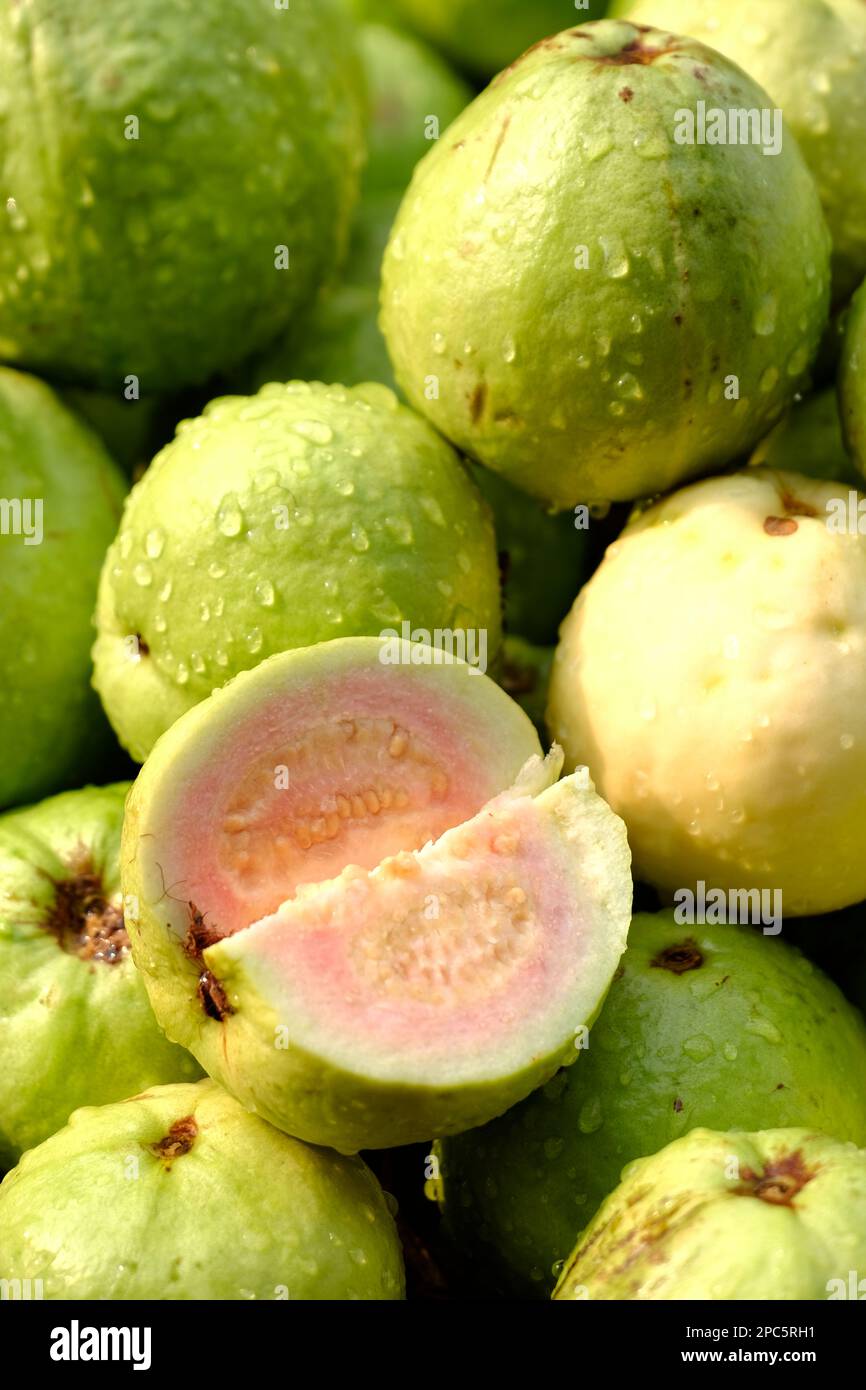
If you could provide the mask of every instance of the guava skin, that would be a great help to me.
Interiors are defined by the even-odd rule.
[[[156,1087],[115,1104],[77,1110],[65,1128],[28,1153],[0,1185],[0,1278],[11,1280],[41,1280],[46,1300],[400,1300],[404,1289],[402,1253],[387,1198],[365,1163],[294,1141],[244,1109],[212,1081]]]
[[[844,440],[861,477],[866,476],[866,284],[854,298],[846,323],[839,377],[839,402]]]
[[[497,474],[477,466],[472,471],[479,488],[492,509],[502,576],[505,631],[540,646],[556,642],[559,625],[569,610],[590,569],[588,530],[577,527],[572,513],[553,515]]]
[[[0,801],[0,810],[38,798],[84,778],[111,743],[110,731],[90,686],[92,625],[100,567],[119,520],[126,482],[95,436],[63,406],[48,386],[29,376],[0,367],[0,490],[5,501],[21,503],[21,533],[16,534],[12,522],[0,536]],[[24,503],[30,502],[30,538],[38,540],[36,505],[42,504],[42,543],[26,543]]]
[[[829,237],[811,176],[792,139],[772,158],[754,144],[682,145],[674,140],[683,112],[702,101],[711,108],[767,109],[767,94],[728,60],[692,40],[604,20],[546,39],[515,63],[467,108],[417,168],[394,227],[383,265],[381,321],[398,383],[409,401],[464,452],[556,508],[652,495],[727,463],[752,448],[777,420],[805,378],[828,318]]]
[[[866,1150],[806,1128],[782,1128],[750,1133],[724,1133],[698,1128],[654,1155],[630,1164],[619,1187],[610,1195],[576,1245],[554,1293],[555,1300],[820,1300],[858,1297],[851,1293],[850,1271],[862,1271],[866,1257]]]
[[[605,12],[607,0],[545,0],[435,0],[390,0],[390,9],[397,20],[413,28],[424,38],[438,47],[455,63],[482,80],[489,79],[536,42],[573,24],[600,18]]]
[[[66,793],[0,817],[0,997],[3,1001],[3,1027],[0,1031],[0,1169],[13,1166],[21,1152],[40,1143],[63,1126],[74,1109],[118,1100],[147,1086],[195,1079],[202,1072],[189,1053],[167,1040],[154,1018],[142,980],[134,967],[124,924],[119,857],[124,804],[128,783]]]
[[[94,682],[121,743],[140,762],[173,721],[241,670],[251,668],[272,653],[341,636],[378,634],[410,620],[414,628],[484,629],[491,661],[500,641],[500,593],[495,541],[490,512],[454,450],[381,384],[352,388],[295,382],[264,387],[256,396],[214,400],[197,420],[184,423],[129,496],[119,533],[105,560],[99,598]]]
[[[855,489],[863,486],[863,476],[857,470],[844,442],[836,387],[829,387],[794,404],[791,409],[758,446],[749,460],[750,465],[800,473],[812,478],[845,483]]]
[[[550,684],[547,727],[566,753],[566,766],[586,764],[600,792],[628,825],[637,878],[655,887],[669,903],[678,887],[780,890],[785,916],[819,915],[866,898],[866,632],[866,536],[850,530],[849,487],[756,467],[692,485],[638,513],[611,547],[562,626]]]
[[[614,0],[612,11],[633,22],[674,28],[720,51],[751,75],[783,109],[787,128],[793,134],[814,177],[833,240],[833,303],[842,304],[866,275],[866,172],[861,154],[866,134],[866,9],[861,0],[762,0],[758,7],[750,0]]]
[[[334,270],[345,250],[363,153],[362,80],[353,27],[338,0],[295,0],[285,9],[268,0],[154,0],[145,7],[109,0],[82,7],[78,0],[35,0],[5,7],[0,22],[0,62],[6,94],[0,156],[7,207],[0,245],[0,358],[69,383],[116,388],[131,373],[150,391],[200,383],[260,349],[284,327]],[[278,268],[280,246],[288,247],[288,269]],[[46,130],[46,102],[54,117]]]
[[[525,1297],[548,1295],[582,1227],[617,1185],[624,1165],[698,1127],[725,1130],[796,1126],[832,1131],[838,1139],[866,1145],[866,1024],[835,986],[795,948],[746,926],[683,926],[668,913],[635,915],[618,972],[578,1061],[505,1115],[478,1130],[439,1142],[440,1198],[449,1235],[474,1272],[499,1291]]]

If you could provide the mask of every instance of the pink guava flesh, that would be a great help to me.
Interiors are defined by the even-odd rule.
[[[476,715],[469,700],[396,674],[391,668],[354,669],[327,681],[314,678],[275,694],[222,731],[178,791],[172,814],[170,839],[161,847],[165,885],[205,912],[221,935],[231,934],[275,909],[302,884],[330,879],[350,863],[370,868],[403,849],[415,849],[468,818],[502,788],[501,773],[489,755],[491,730],[487,710]],[[469,695],[474,678],[466,674]]]

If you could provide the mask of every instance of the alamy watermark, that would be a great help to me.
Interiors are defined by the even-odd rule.
[[[674,142],[679,145],[723,145],[758,146],[766,157],[781,154],[783,137],[783,114],[781,109],[733,108],[708,107],[706,102],[699,100],[695,110],[680,107],[674,114]]]
[[[674,892],[674,919],[680,925],[708,924],[713,925],[732,924],[761,925],[764,935],[778,935],[783,928],[782,893],[780,889],[733,889],[707,888],[705,881],[699,879],[694,888],[681,888]]]
[[[42,543],[44,533],[43,528],[43,500],[27,498],[0,498],[0,535],[5,536],[11,535],[23,537],[24,545],[38,545]]]
[[[488,642],[486,629],[461,629],[439,628],[431,630],[419,628],[414,630],[410,622],[403,621],[399,632],[392,628],[382,630],[379,635],[382,644],[379,653],[379,662],[384,665],[427,665],[442,664],[455,657],[466,663],[471,675],[484,674],[487,669]]]

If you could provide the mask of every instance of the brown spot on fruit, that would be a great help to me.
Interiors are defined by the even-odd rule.
[[[150,653],[150,648],[146,641],[142,638],[140,634],[136,634],[135,639],[137,644],[137,648],[140,656],[148,656]]]
[[[474,389],[470,398],[470,417],[473,424],[478,424],[483,414],[487,396],[487,385],[483,382],[479,382]]]
[[[651,962],[651,967],[665,969],[678,976],[703,965],[704,957],[694,940],[690,938],[682,942],[664,948]]]
[[[620,99],[625,103],[630,103],[634,96],[634,92],[632,88],[625,86],[618,93]]]
[[[676,1113],[680,1113],[683,1108],[683,1101],[678,1097],[674,1099],[673,1108]]]
[[[769,516],[764,519],[763,528],[766,534],[774,537],[791,535],[798,530],[798,524],[793,518],[787,517]]]
[[[773,1205],[791,1205],[798,1194],[815,1175],[815,1170],[807,1168],[801,1151],[797,1150],[767,1163],[759,1176],[747,1168],[741,1175],[742,1184],[735,1195],[752,1196]]]
[[[115,964],[129,954],[129,941],[120,904],[105,895],[100,875],[95,870],[89,855],[83,847],[70,859],[70,877],[54,881],[54,899],[46,920],[46,927],[53,933],[62,949],[84,961]]]
[[[221,1023],[227,1016],[233,1015],[234,1011],[229,1002],[228,997],[222,985],[210,971],[204,971],[199,978],[197,993],[205,1015]]]
[[[484,182],[490,177],[495,163],[499,155],[509,127],[511,118],[510,113],[506,113],[503,120],[484,178]]]
[[[165,1163],[166,1167],[170,1167],[173,1160],[189,1152],[198,1134],[198,1127],[194,1117],[190,1115],[175,1122],[163,1138],[148,1147],[150,1152]]]
[[[781,495],[782,503],[787,514],[793,516],[818,517],[818,510],[810,504],[790,493],[787,489],[783,489]]]

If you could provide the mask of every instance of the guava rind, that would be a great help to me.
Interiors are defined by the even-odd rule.
[[[110,732],[90,686],[92,623],[100,567],[117,525],[127,484],[95,436],[64,407],[49,387],[31,376],[0,368],[0,467],[4,500],[42,504],[42,541],[32,545],[10,528],[0,536],[0,748],[0,809],[36,799],[91,774],[94,762],[110,742]]]
[[[855,296],[846,322],[839,376],[839,402],[844,440],[861,477],[866,476],[866,284]]]
[[[750,1133],[723,1133],[698,1128],[654,1155],[630,1165],[620,1185],[602,1206],[573,1251],[554,1294],[556,1300],[602,1299],[653,1300],[815,1300],[850,1297],[850,1270],[862,1270],[866,1261],[866,1151],[805,1128],[787,1128]]]
[[[691,485],[638,514],[611,548],[562,627],[550,685],[547,726],[566,754],[566,765],[587,764],[600,792],[627,824],[637,877],[657,888],[669,902],[676,889],[704,880],[708,888],[780,890],[786,917],[827,912],[866,897],[866,710],[862,697],[866,673],[866,536],[834,529],[839,503],[848,511],[849,488],[760,468]]]
[[[728,60],[692,40],[603,20],[550,38],[526,54],[473,102],[419,165],[396,220],[383,265],[381,321],[398,382],[410,402],[466,453],[557,508],[651,495],[726,463],[754,446],[789,405],[815,354],[828,316],[829,238],[812,178],[793,140],[771,159],[755,144],[688,146],[674,142],[678,111],[694,110],[698,100],[722,108],[766,109],[767,94]]]
[[[202,822],[202,834],[221,823],[223,803],[209,782],[213,775],[228,788],[244,773],[243,755],[227,746],[253,713],[257,727],[271,728],[265,702],[279,694],[282,708],[297,700],[298,671],[308,672],[322,708],[327,708],[329,674],[348,672],[357,692],[381,645],[373,639],[352,639],[275,657],[215,694],[166,733],[143,768],[130,797],[124,830],[124,888],[139,904],[139,921],[131,925],[134,954],[161,1024],[244,1102],[291,1133],[344,1150],[395,1145],[483,1122],[550,1075],[573,1043],[574,1028],[599,1006],[625,942],[631,893],[627,848],[621,826],[589,788],[559,786],[532,804],[528,829],[545,849],[548,872],[532,864],[541,881],[538,896],[568,882],[574,906],[563,910],[564,930],[577,932],[576,911],[586,914],[586,974],[578,981],[562,968],[574,996],[539,996],[509,977],[522,1023],[505,1037],[495,1059],[477,1060],[453,1039],[445,1056],[428,1039],[445,1016],[437,1004],[424,1032],[423,1006],[413,1035],[384,1048],[351,1000],[374,997],[351,987],[333,1016],[317,994],[315,978],[307,992],[288,998],[289,983],[303,980],[299,965],[276,967],[268,952],[273,922],[260,920],[245,931],[236,929],[274,912],[304,878],[286,876],[282,892],[241,919],[206,867],[213,846],[195,848],[178,800],[186,796]],[[414,744],[435,712],[446,708],[454,733],[436,738],[447,765],[458,769],[463,804],[452,813],[467,825],[448,831],[410,861],[448,881],[455,835],[461,844],[489,828],[484,815],[472,816],[484,801],[483,774],[495,792],[515,777],[525,754],[539,763],[537,739],[526,716],[492,683],[456,662],[425,668],[393,668],[368,691],[384,714],[396,715]],[[395,880],[409,876],[399,854],[380,863],[380,846],[369,869],[348,870],[350,879],[371,880],[373,911],[353,914],[360,928],[388,917],[376,894],[391,903]],[[349,900],[340,879],[308,888],[287,905],[279,922],[312,923],[323,902],[336,918]],[[411,678],[429,691],[429,706],[420,723],[412,726],[396,698],[388,701],[389,680],[397,691]],[[199,953],[189,952],[191,906],[178,894],[191,898],[210,935]],[[224,1003],[217,1015],[204,1009],[200,989],[205,969],[218,983]],[[343,863],[363,864],[363,838],[336,849]],[[535,936],[545,963],[551,953],[545,917]],[[422,821],[404,847],[417,850],[425,838]],[[467,1026],[472,995],[463,1013],[456,1006],[448,1016]],[[309,883],[340,871],[339,856],[330,871],[320,870]],[[276,750],[288,740],[272,728],[269,736]],[[341,718],[351,718],[355,696],[341,708]],[[505,848],[496,873],[512,868]],[[328,983],[338,976],[325,967],[318,975]],[[398,894],[396,923],[407,918]],[[398,1024],[410,1006],[403,1003],[395,1016]],[[482,856],[476,877],[488,873]],[[524,790],[516,816],[531,794]],[[497,1029],[512,1016],[503,1010]]]
[[[119,856],[124,804],[128,783],[66,793],[0,817],[0,997],[3,1001],[3,1027],[0,1031],[0,1167],[11,1167],[22,1151],[34,1147],[62,1127],[74,1109],[116,1101],[147,1086],[195,1079],[201,1072],[191,1055],[167,1040],[157,1024],[127,946],[118,960],[63,949],[51,921],[63,885],[82,876],[95,877],[94,894],[122,911]]]
[[[109,1300],[396,1300],[403,1295],[402,1257],[393,1219],[378,1181],[362,1162],[299,1143],[250,1114],[212,1081],[157,1087],[113,1105],[78,1110],[65,1128],[26,1155],[0,1186],[0,1275],[5,1280],[42,1280],[44,1299]]]
[[[255,396],[214,400],[197,420],[184,423],[129,496],[120,530],[106,557],[100,586],[94,682],[122,745],[140,762],[174,720],[241,670],[252,668],[270,654],[342,636],[378,634],[410,622],[413,629],[468,629],[484,634],[492,661],[500,641],[500,593],[494,534],[489,510],[453,450],[385,387],[374,384],[350,389],[298,382],[266,386]]]
[[[571,0],[533,0],[529,5],[523,0],[390,0],[390,8],[399,20],[408,24],[429,42],[434,44],[454,62],[481,79],[487,79],[513,61],[532,44],[577,23],[598,18],[604,13],[607,0],[581,0],[580,7]]]
[[[862,486],[863,476],[858,472],[844,443],[837,395],[834,387],[829,387],[796,403],[755,450],[749,461],[749,466],[762,466],[783,471],[800,473],[812,478],[845,483],[854,488]]]
[[[634,22],[674,28],[720,51],[751,75],[784,110],[786,127],[795,138],[816,182],[834,244],[833,267],[834,302],[843,303],[866,274],[866,173],[861,155],[866,133],[866,10],[860,0],[762,0],[758,7],[748,0],[614,0],[613,11]]]
[[[363,151],[362,78],[353,29],[336,0],[295,0],[286,8],[265,0],[207,0],[181,10],[168,0],[132,8],[123,0],[104,0],[83,10],[76,0],[34,0],[26,6],[5,7],[0,27],[4,90],[9,93],[0,146],[4,188],[10,200],[0,245],[0,352],[5,359],[68,382],[110,387],[132,374],[154,391],[199,383],[265,346],[333,270],[345,248]],[[288,246],[288,269],[280,269],[279,247]]]
[[[626,949],[601,1012],[576,1063],[497,1120],[481,1128],[441,1142],[439,1192],[446,1228],[459,1255],[493,1287],[522,1297],[548,1295],[580,1231],[619,1182],[623,1166],[696,1128],[748,1130],[797,1126],[833,1133],[837,1139],[866,1145],[866,1024],[833,983],[783,939],[763,936],[747,925],[682,925],[668,912],[634,916]]]

